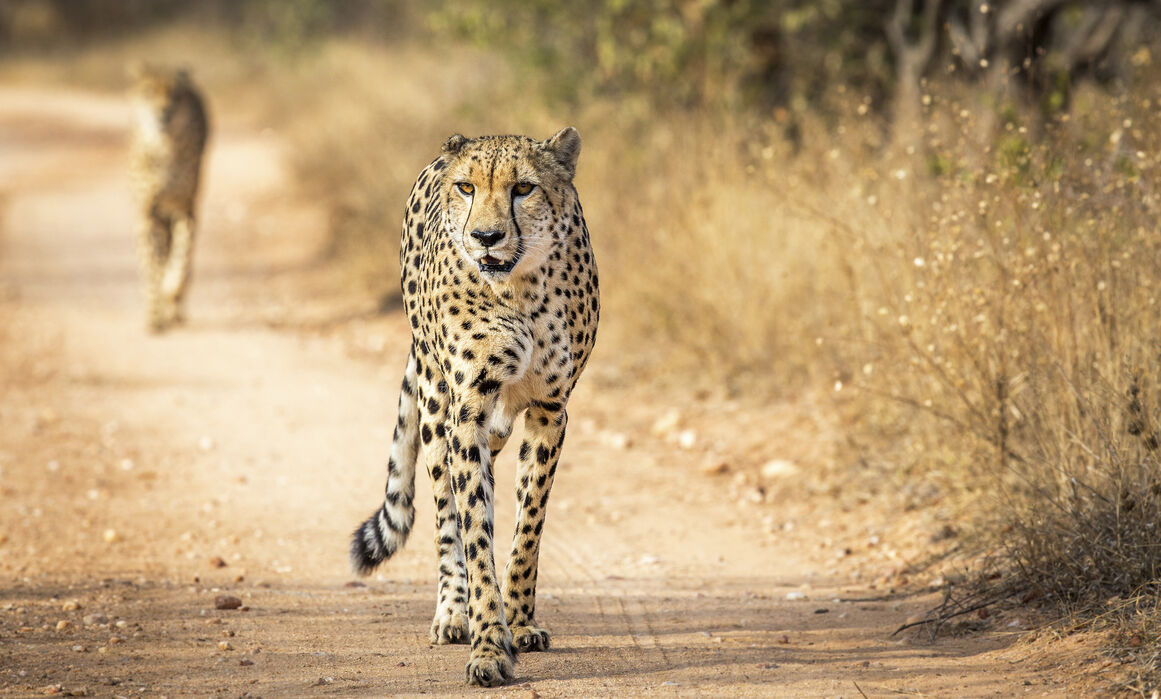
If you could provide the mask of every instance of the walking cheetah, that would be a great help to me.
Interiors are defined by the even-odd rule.
[[[564,439],[568,398],[592,352],[599,312],[597,271],[573,178],[582,141],[570,126],[544,142],[521,136],[492,136],[469,139],[457,134],[444,143],[441,154],[420,174],[407,203],[401,251],[402,292],[413,335],[399,402],[399,416],[388,463],[385,502],[354,534],[350,553],[355,570],[365,575],[403,546],[412,526],[415,465],[421,442],[435,495],[439,565],[438,600],[429,638],[436,644],[471,642],[466,674],[469,685],[497,686],[512,678],[516,651],[547,650],[550,634],[534,622],[538,559],[546,506]],[[525,420],[516,483],[518,509],[514,538],[501,589],[493,557],[493,462],[522,413]]]
[[[195,231],[195,210],[201,162],[209,128],[203,100],[187,72],[137,64],[130,67],[134,121],[130,165],[132,183],[138,204],[138,249],[146,296],[148,328],[156,333],[182,321],[182,303],[189,282]]]

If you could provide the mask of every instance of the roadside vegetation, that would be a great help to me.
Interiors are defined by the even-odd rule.
[[[850,457],[877,464],[896,483],[923,482],[973,524],[971,539],[1009,592],[1070,620],[1068,627],[1107,630],[1111,655],[1132,662],[1123,689],[1143,692],[1161,681],[1158,597],[1161,573],[1161,177],[1161,12],[1155,4],[1122,2],[833,2],[576,3],[359,2],[293,2],[209,3],[191,22],[223,27],[259,65],[280,124],[290,132],[304,193],[332,203],[332,254],[359,292],[388,307],[396,286],[399,213],[413,177],[447,134],[516,131],[547,135],[570,122],[586,139],[579,183],[601,265],[604,311],[602,341],[643,381],[674,375],[742,401],[792,400],[798,394],[830,395],[844,417]]]

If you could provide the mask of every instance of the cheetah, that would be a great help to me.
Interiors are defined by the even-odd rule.
[[[565,437],[567,401],[593,350],[600,307],[596,265],[573,178],[581,144],[577,130],[569,126],[543,142],[524,136],[449,137],[440,155],[420,173],[406,204],[401,253],[403,305],[412,329],[412,344],[402,384],[383,505],[354,532],[350,553],[355,572],[367,574],[403,546],[412,527],[415,466],[421,445],[434,490],[438,560],[437,604],[429,636],[434,644],[471,643],[465,678],[470,685],[496,686],[512,679],[516,652],[548,650],[551,635],[534,621],[538,558],[547,502]],[[493,463],[521,414],[525,419],[516,482],[517,516],[510,557],[501,580],[496,573],[493,550]]]
[[[202,158],[209,132],[209,126],[203,98],[186,71],[134,63],[129,70],[132,81],[131,94],[134,122],[130,154],[131,181],[138,207],[137,229],[138,251],[146,296],[148,329],[156,333],[183,321],[182,303],[189,283],[195,231],[195,209]]]

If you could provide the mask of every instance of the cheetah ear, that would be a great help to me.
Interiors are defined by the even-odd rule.
[[[565,172],[569,181],[574,177],[581,146],[581,139],[578,132],[574,127],[569,126],[562,129],[550,139],[542,143],[543,149],[553,156],[555,161]]]
[[[457,133],[447,139],[442,146],[442,153],[449,155],[455,155],[461,150],[468,140],[465,136]]]

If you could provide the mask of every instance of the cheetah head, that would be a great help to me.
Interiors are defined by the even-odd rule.
[[[130,92],[136,103],[160,113],[172,101],[175,93],[190,80],[188,71],[183,68],[173,68],[142,62],[133,62],[126,67],[131,83]]]
[[[549,140],[539,141],[523,136],[491,136],[469,139],[457,134],[448,139],[443,146],[443,156],[447,164],[442,193],[447,214],[446,230],[461,255],[489,281],[504,280],[521,268],[534,269],[544,263],[564,236],[568,226],[555,226],[558,218],[564,216],[566,200],[576,195],[572,183],[581,142],[575,127],[565,127]]]

